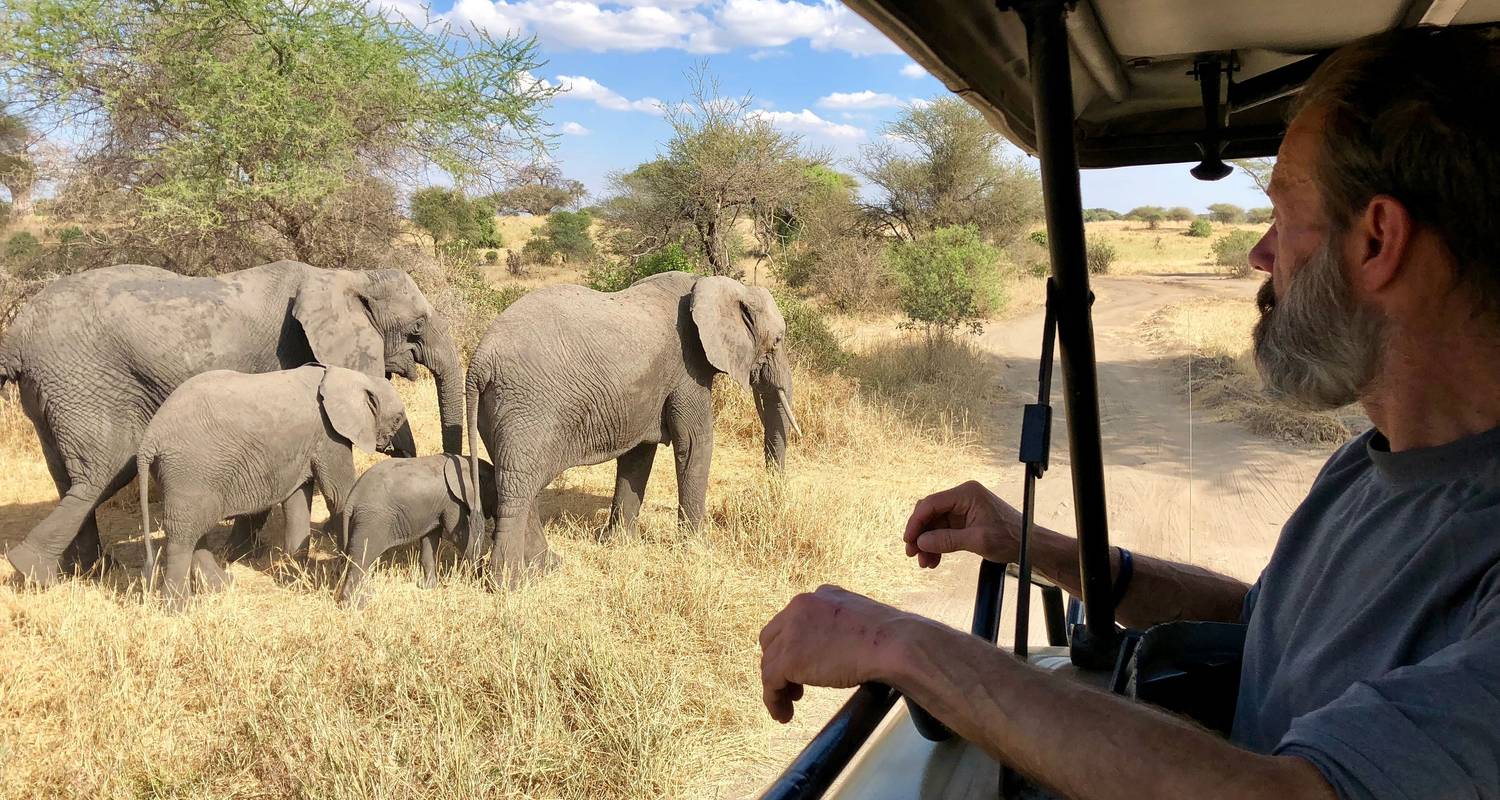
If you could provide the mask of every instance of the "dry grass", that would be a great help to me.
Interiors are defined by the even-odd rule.
[[[127,582],[72,581],[47,592],[0,590],[0,797],[657,797],[704,797],[759,784],[778,768],[757,685],[758,627],[793,594],[829,580],[893,599],[910,579],[896,534],[914,499],[972,473],[971,431],[952,412],[913,426],[918,395],[864,388],[855,378],[798,374],[797,407],[806,437],[792,443],[784,480],[765,473],[751,400],[740,390],[722,386],[708,526],[696,535],[677,530],[671,458],[658,458],[639,534],[602,545],[592,539],[608,512],[613,465],[573,469],[553,485],[544,501],[549,537],[565,563],[558,572],[515,593],[491,593],[460,577],[433,591],[418,590],[409,560],[375,574],[372,605],[358,613],[337,608],[326,583],[310,576],[290,584],[248,567],[234,566],[235,588],[174,615]],[[0,403],[0,462],[4,463],[6,501],[24,503],[27,525],[48,509],[53,495],[25,420],[9,401]],[[437,450],[437,416],[431,384],[401,384],[423,453]],[[123,501],[101,520],[109,543],[134,531],[133,515]],[[894,346],[870,363],[905,364]],[[913,391],[938,392],[936,380],[912,382]],[[128,562],[138,546],[114,548]]]
[[[1109,243],[1116,248],[1117,254],[1109,273],[1116,275],[1149,274],[1218,274],[1223,270],[1213,265],[1211,244],[1234,230],[1252,230],[1262,234],[1269,225],[1225,225],[1214,223],[1212,237],[1198,238],[1186,236],[1188,222],[1163,222],[1157,230],[1150,230],[1146,223],[1120,220],[1086,223],[1086,233],[1090,240]]]
[[[1163,349],[1183,354],[1182,369],[1192,377],[1188,384],[1197,407],[1216,413],[1219,419],[1239,421],[1259,435],[1298,444],[1337,444],[1347,440],[1353,431],[1368,424],[1356,405],[1330,412],[1307,411],[1276,402],[1266,395],[1254,364],[1250,334],[1259,312],[1249,300],[1204,299],[1167,306],[1146,320],[1143,326],[1144,337]]]

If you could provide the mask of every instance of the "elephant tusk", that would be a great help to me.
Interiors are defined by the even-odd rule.
[[[785,414],[793,430],[800,439],[804,435],[798,424],[792,409],[792,404],[784,389],[777,389],[778,396]]]

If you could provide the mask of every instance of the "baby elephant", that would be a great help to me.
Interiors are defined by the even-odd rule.
[[[144,431],[137,458],[143,528],[147,536],[145,574],[149,583],[154,573],[156,556],[151,543],[147,492],[152,475],[160,483],[163,499],[161,525],[166,534],[164,590],[178,601],[186,597],[192,565],[197,564],[204,588],[221,588],[228,578],[208,551],[195,549],[204,534],[224,518],[258,515],[282,503],[286,519],[284,550],[295,555],[306,542],[310,532],[310,505],[314,483],[326,498],[332,519],[338,519],[355,477],[352,447],[398,455],[416,455],[409,432],[398,437],[406,419],[402,401],[389,381],[344,368],[312,364],[289,370],[257,374],[219,370],[202,373],[182,383],[163,403]]]
[[[436,584],[435,553],[439,537],[444,535],[462,550],[466,561],[474,561],[486,550],[487,542],[470,534],[469,515],[474,490],[468,477],[465,458],[451,453],[379,462],[361,475],[344,506],[350,564],[340,595],[340,602],[360,606],[367,598],[364,580],[368,569],[386,550],[421,538],[421,557],[426,588]],[[491,463],[479,459],[480,486],[491,485],[494,479]]]

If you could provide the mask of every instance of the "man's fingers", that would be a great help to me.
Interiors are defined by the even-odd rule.
[[[916,540],[917,549],[927,554],[941,554],[961,551],[976,552],[981,543],[981,534],[978,529],[967,528],[963,529],[940,529],[924,532]]]

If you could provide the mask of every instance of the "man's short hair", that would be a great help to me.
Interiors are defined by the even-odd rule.
[[[1336,228],[1345,228],[1376,194],[1391,195],[1403,204],[1417,224],[1436,231],[1456,260],[1458,283],[1469,290],[1479,309],[1500,320],[1500,52],[1490,31],[1455,28],[1414,28],[1379,34],[1340,48],[1315,73],[1298,100],[1296,110],[1314,108],[1327,114],[1316,173],[1326,211]]]

